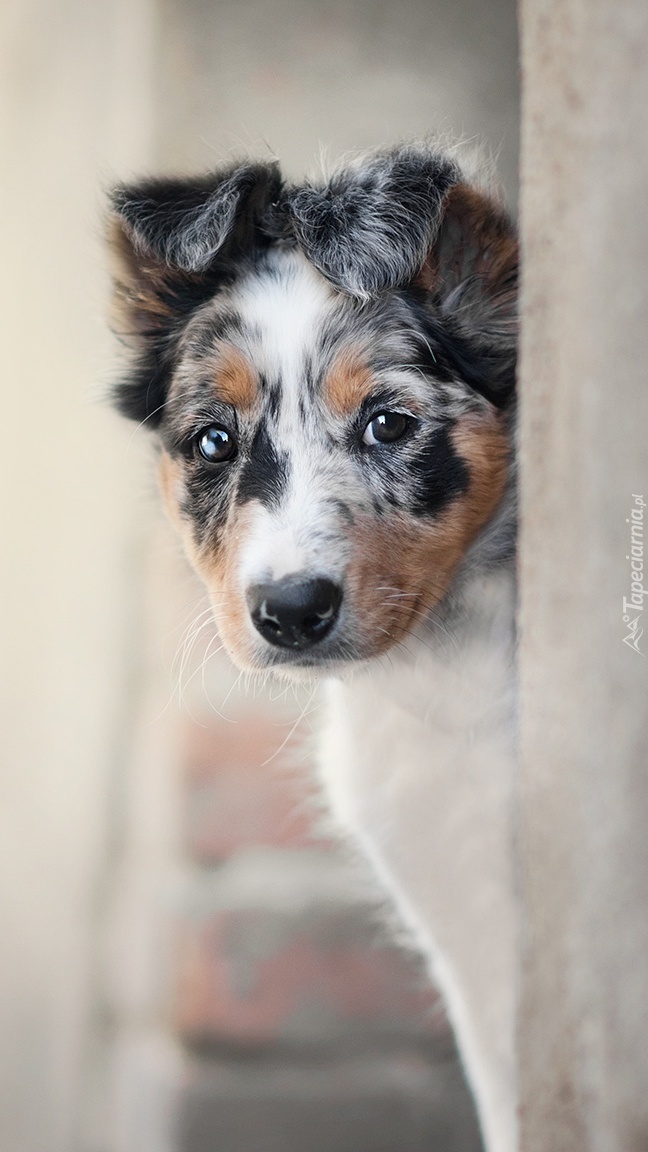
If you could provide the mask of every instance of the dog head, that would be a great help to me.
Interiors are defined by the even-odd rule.
[[[246,669],[320,669],[377,656],[406,637],[445,599],[463,559],[501,504],[510,466],[510,418],[515,376],[517,252],[514,229],[498,203],[465,182],[455,162],[421,145],[371,155],[320,184],[287,185],[274,164],[240,164],[199,180],[150,181],[114,192],[112,224],[121,330],[133,338],[136,353],[130,374],[115,393],[122,412],[156,430],[163,494],[193,564],[208,588],[221,634],[234,660]]]

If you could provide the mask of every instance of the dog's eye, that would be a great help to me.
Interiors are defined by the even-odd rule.
[[[233,436],[226,428],[216,425],[212,425],[200,432],[196,439],[196,446],[201,456],[209,463],[220,463],[230,460],[236,455],[237,445]]]
[[[379,413],[372,418],[365,428],[362,439],[364,444],[371,445],[394,442],[402,437],[411,425],[411,418],[401,413],[388,411]]]

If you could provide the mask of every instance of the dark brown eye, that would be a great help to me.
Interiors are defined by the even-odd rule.
[[[196,439],[197,448],[201,456],[209,463],[220,463],[230,460],[236,455],[237,449],[236,441],[230,432],[222,426],[212,425],[202,431]]]
[[[401,438],[411,425],[411,418],[406,415],[396,412],[383,412],[375,415],[365,428],[362,439],[364,444],[371,445],[395,442]]]

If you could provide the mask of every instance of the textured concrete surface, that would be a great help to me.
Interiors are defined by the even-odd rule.
[[[648,782],[648,640],[645,599],[629,614],[623,602],[631,597],[630,518],[640,512],[645,542],[645,514],[634,498],[648,492],[648,218],[646,212],[648,112],[648,10],[642,0],[525,0],[522,6],[524,68],[526,79],[522,214],[525,263],[521,383],[522,519],[521,585],[522,681],[521,868],[528,929],[522,976],[520,1027],[522,1142],[525,1152],[629,1152],[648,1147]],[[624,642],[638,619],[639,650]]]

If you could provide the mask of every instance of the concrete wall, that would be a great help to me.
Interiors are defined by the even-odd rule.
[[[519,1030],[523,1152],[635,1152],[648,1147],[648,649],[645,610],[624,611],[624,597],[630,599],[630,523],[648,492],[648,219],[645,208],[648,183],[648,12],[642,0],[524,0],[522,7],[523,116],[522,201],[524,272],[521,391],[522,517],[521,589],[522,685],[521,874],[527,917]],[[624,642],[636,617],[644,631],[638,651]]]

